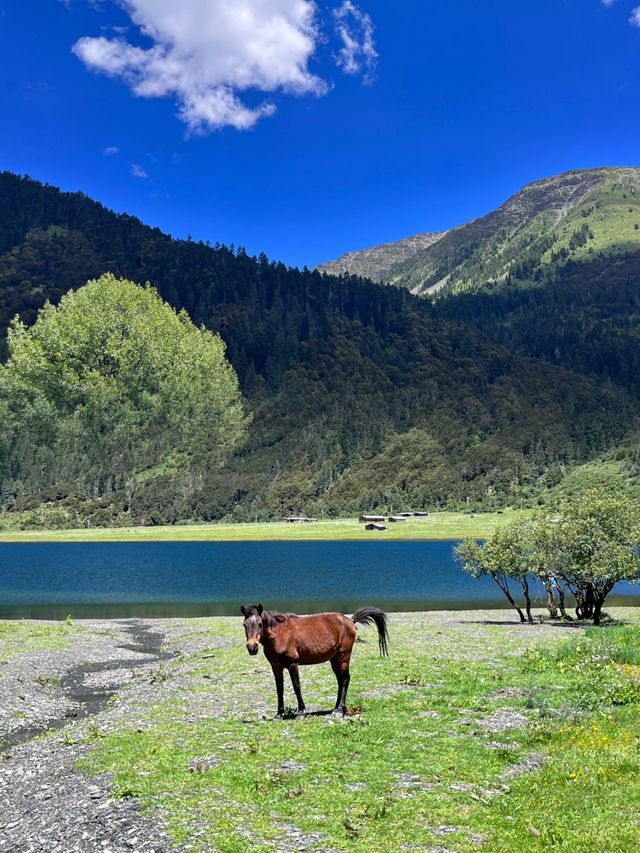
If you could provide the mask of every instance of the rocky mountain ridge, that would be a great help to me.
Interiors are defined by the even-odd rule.
[[[640,247],[640,167],[627,167],[573,171],[527,184],[496,210],[442,234],[423,246],[416,237],[401,241],[402,253],[395,254],[393,243],[347,254],[338,261],[320,266],[319,270],[360,275],[365,266],[369,276],[378,281],[403,286],[417,294],[433,294],[440,291],[475,289],[521,275],[523,261],[528,275],[541,277],[541,270],[568,259],[581,260],[594,253],[628,251],[630,247]]]
[[[384,282],[395,266],[410,260],[423,250],[428,248],[436,243],[449,232],[446,231],[432,233],[428,232],[363,250],[347,253],[335,261],[320,265],[316,268],[321,272],[336,275],[348,274],[361,276],[377,282]]]

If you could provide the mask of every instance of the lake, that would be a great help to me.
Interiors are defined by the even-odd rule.
[[[90,618],[238,615],[240,604],[263,602],[267,608],[307,612],[329,609],[350,612],[368,603],[390,610],[464,609],[507,605],[494,584],[488,579],[477,581],[465,574],[453,560],[454,541],[398,541],[380,542],[344,541],[308,542],[246,542],[60,543],[0,543],[0,618]],[[617,603],[640,604],[640,587],[620,583],[615,591]],[[536,605],[545,604],[541,589],[536,591]]]

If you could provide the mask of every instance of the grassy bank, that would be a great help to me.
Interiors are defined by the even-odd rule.
[[[272,722],[275,695],[265,658],[249,659],[243,647],[241,626],[236,619],[196,620],[184,634],[182,659],[163,667],[163,699],[135,711],[135,724],[121,724],[100,736],[82,768],[89,773],[113,772],[116,797],[135,797],[151,812],[158,807],[173,839],[198,851],[330,850],[335,851],[492,851],[635,851],[640,849],[640,752],[640,663],[638,626],[584,630],[548,625],[518,626],[502,613],[477,611],[464,614],[408,614],[391,616],[391,658],[380,660],[372,633],[363,629],[354,657],[349,704],[354,715],[341,722],[325,715]],[[302,685],[310,708],[331,708],[335,686],[329,666],[303,668]]]
[[[24,652],[45,649],[57,649],[66,648],[81,636],[83,630],[69,621],[48,623],[36,622],[0,621],[0,662],[5,662],[13,656]]]
[[[53,530],[0,530],[0,542],[109,541],[257,541],[280,540],[388,540],[411,539],[440,540],[490,536],[493,531],[523,515],[521,511],[506,510],[496,513],[472,514],[442,512],[433,514],[426,518],[410,518],[403,522],[387,524],[387,530],[379,532],[368,532],[357,519],[321,520],[311,524],[290,524],[283,522],[244,524],[204,524],[148,527]]]

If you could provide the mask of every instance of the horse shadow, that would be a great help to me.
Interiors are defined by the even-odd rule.
[[[285,714],[281,719],[290,721],[303,719],[311,717],[329,717],[335,715],[335,709],[328,710],[322,710],[306,711],[302,713]],[[280,719],[273,716],[263,715],[261,720],[266,721],[272,720],[279,721]]]

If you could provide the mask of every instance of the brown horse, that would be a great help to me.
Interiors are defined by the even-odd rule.
[[[350,679],[349,666],[353,645],[357,634],[356,623],[371,623],[377,627],[380,653],[385,656],[388,652],[388,637],[386,615],[383,611],[375,607],[362,608],[350,618],[338,613],[324,613],[306,616],[292,614],[270,613],[259,604],[240,607],[244,617],[244,626],[249,654],[257,655],[260,643],[264,648],[264,653],[272,668],[276,685],[278,704],[276,718],[281,718],[284,712],[284,669],[288,670],[298,703],[297,714],[304,714],[306,709],[301,693],[298,666],[330,661],[338,684],[337,700],[333,713],[346,714],[346,698]]]

